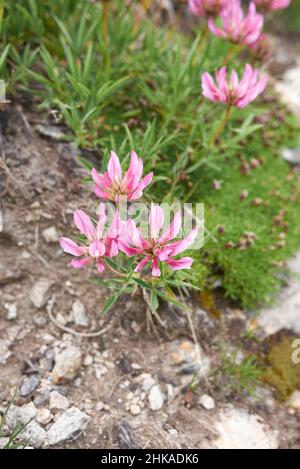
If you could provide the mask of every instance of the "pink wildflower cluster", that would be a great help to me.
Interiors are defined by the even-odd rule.
[[[218,16],[221,12],[231,1],[232,0],[188,0],[188,3],[190,11],[194,14],[198,16],[202,16],[213,17]]]
[[[189,10],[197,16],[204,16],[208,18],[208,28],[214,35],[228,40],[235,44],[239,44],[248,46],[254,56],[259,59],[269,59],[272,49],[272,47],[267,35],[263,33],[264,16],[256,11],[256,5],[264,12],[272,11],[288,7],[292,0],[252,0],[249,5],[247,12],[243,11],[241,0],[188,0]],[[259,79],[257,71],[252,69],[250,65],[246,65],[244,74],[240,82],[234,69],[228,80],[225,66],[215,72],[216,84],[210,74],[206,72],[202,77],[202,87],[203,95],[211,101],[225,103],[230,106],[245,107],[259,95],[263,92],[267,84],[267,78],[263,77]]]
[[[226,67],[223,67],[215,72],[215,82],[211,75],[207,72],[202,75],[202,91],[204,96],[211,101],[216,102],[224,103],[230,106],[235,106],[239,108],[244,108],[260,94],[265,90],[269,78],[265,76],[259,79],[257,70],[254,70],[248,63],[240,81],[235,70],[231,72],[230,77],[227,77]]]
[[[258,39],[262,31],[264,20],[263,15],[257,13],[255,4],[251,2],[247,13],[245,16],[240,1],[241,0],[231,0],[231,2],[221,11],[220,16],[222,24],[222,28],[218,27],[213,19],[209,18],[208,25],[211,32],[217,36],[228,39],[232,42],[242,44],[250,45]]]
[[[292,0],[254,0],[254,1],[259,8],[266,12],[271,11],[273,11],[286,8],[290,5],[291,1]]]
[[[190,234],[181,240],[176,239],[181,229],[182,224],[180,211],[176,213],[172,222],[163,234],[159,234],[164,223],[164,217],[162,209],[157,205],[151,204],[149,216],[149,235],[147,239],[142,237],[140,229],[136,227],[135,222],[131,219],[123,221],[120,216],[119,210],[117,208],[111,225],[105,230],[107,218],[104,203],[100,203],[98,217],[95,224],[83,210],[76,210],[74,214],[74,222],[77,228],[84,237],[85,241],[77,243],[66,237],[60,238],[60,244],[63,250],[76,258],[70,262],[74,268],[79,269],[95,262],[100,273],[104,271],[107,264],[105,258],[115,258],[120,251],[129,256],[143,256],[134,271],[139,272],[149,263],[152,268],[152,276],[161,276],[160,263],[166,263],[172,270],[189,269],[192,265],[193,259],[189,257],[178,259],[177,255],[187,249],[194,242],[197,232],[195,228]],[[141,198],[144,189],[151,181],[154,174],[150,173],[142,179],[143,165],[142,160],[138,158],[135,152],[131,152],[131,159],[128,171],[123,178],[120,162],[116,153],[112,151],[107,170],[102,176],[93,168],[92,176],[95,183],[94,188],[95,194],[102,199],[112,201],[118,204],[123,200],[133,201]]]

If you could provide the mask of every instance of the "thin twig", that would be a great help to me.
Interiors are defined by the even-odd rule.
[[[55,296],[54,294],[48,303],[46,308],[49,318],[57,327],[65,332],[66,332],[79,337],[83,337],[87,338],[92,337],[97,337],[102,335],[108,331],[112,326],[113,325],[110,325],[105,328],[95,332],[88,333],[78,332],[74,330],[71,328],[64,326],[57,321],[52,312],[53,307],[55,300]]]

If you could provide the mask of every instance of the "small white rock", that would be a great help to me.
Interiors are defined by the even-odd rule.
[[[62,313],[58,313],[56,316],[56,320],[62,325],[65,326],[67,323],[67,321],[65,317]]]
[[[10,353],[8,346],[9,348],[10,342],[7,340],[1,340],[0,338],[0,364],[5,364],[7,360],[11,355],[11,351]]]
[[[51,391],[50,396],[49,406],[51,410],[55,411],[62,410],[66,410],[70,405],[69,399],[60,393],[56,391]]]
[[[55,366],[52,373],[53,380],[55,384],[61,383],[61,382],[74,379],[76,376],[82,364],[82,355],[81,350],[77,347],[71,345],[65,349],[61,352],[55,355]]]
[[[290,397],[287,403],[288,405],[297,411],[300,412],[300,391],[296,390],[295,390]]]
[[[141,413],[141,409],[139,405],[137,404],[132,404],[130,407],[130,413],[133,415],[139,415]]]
[[[84,358],[83,363],[83,365],[87,367],[92,365],[93,363],[93,357],[91,355],[87,354]]]
[[[45,241],[49,243],[54,243],[58,242],[59,238],[58,231],[57,233],[56,227],[52,226],[47,228],[42,231],[42,235]]]
[[[45,425],[49,423],[52,419],[53,416],[52,415],[49,409],[43,408],[41,408],[37,410],[36,417],[37,422],[41,424],[41,425]]]
[[[49,280],[44,278],[42,278],[36,282],[33,286],[30,292],[30,299],[36,308],[40,308],[45,305],[47,298],[47,294],[51,284]]]
[[[83,327],[88,327],[89,325],[89,319],[87,315],[86,316],[86,311],[85,307],[81,301],[77,299],[72,305],[71,316],[74,321],[76,325]]]
[[[37,412],[37,410],[33,402],[32,401],[28,403],[23,405],[21,408],[22,412],[27,416],[29,420],[35,417]]]
[[[10,321],[16,319],[17,317],[17,307],[16,303],[6,303],[4,306],[7,311],[6,318],[6,320]]]
[[[142,376],[144,376],[142,383],[142,389],[145,391],[149,391],[156,383],[156,382],[153,377],[149,374],[146,373]]]
[[[206,410],[210,410],[214,409],[215,405],[215,403],[214,399],[210,396],[206,394],[204,394],[200,397],[199,402]]]
[[[90,420],[90,417],[75,407],[71,407],[62,414],[59,417],[56,421],[50,428],[48,431],[48,439],[49,445],[53,445],[58,444],[64,441],[76,439],[86,428]]]
[[[163,393],[159,384],[156,384],[150,389],[149,396],[148,395],[150,409],[154,411],[157,411],[161,409],[165,400],[165,397]]]

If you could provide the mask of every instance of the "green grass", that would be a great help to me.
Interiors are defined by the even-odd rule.
[[[221,362],[219,367],[215,370],[215,379],[217,384],[219,382],[223,389],[228,393],[234,393],[240,395],[245,392],[249,395],[255,395],[255,388],[258,384],[263,372],[261,368],[259,367],[255,356],[249,355],[239,362],[238,357],[239,349],[234,350],[233,352],[229,352],[225,344],[223,344],[220,351],[220,358]]]
[[[71,139],[77,146],[96,150],[99,155],[99,169],[106,167],[109,149],[117,150],[124,164],[128,163],[129,151],[134,148],[144,161],[145,171],[154,170],[156,181],[146,193],[147,197],[157,202],[178,200],[205,203],[207,229],[211,230],[218,225],[224,225],[224,235],[216,233],[199,253],[193,271],[195,284],[203,288],[212,285],[216,278],[221,278],[226,295],[241,302],[244,307],[253,307],[270,299],[281,284],[276,273],[285,260],[300,247],[299,177],[290,173],[290,168],[279,156],[280,147],[298,145],[298,129],[294,118],[274,100],[259,100],[242,111],[235,111],[218,145],[210,144],[224,112],[224,108],[206,101],[201,97],[200,84],[201,73],[220,67],[230,46],[222,40],[209,36],[208,42],[200,49],[201,31],[196,29],[187,36],[167,26],[158,28],[149,17],[138,21],[132,9],[127,9],[121,0],[110,3],[108,38],[104,33],[102,3],[95,4],[82,0],[76,1],[24,0],[15,5],[7,1],[2,31],[2,60],[0,54],[0,74],[9,82],[12,95],[20,91],[31,95],[33,108],[56,109],[72,131]],[[225,247],[230,242],[236,246],[245,232],[254,232],[256,238],[253,244],[245,249]],[[241,165],[250,164],[252,159],[258,159],[262,164],[247,174],[241,172]],[[234,54],[230,66],[242,71],[245,63]],[[275,226],[274,219],[282,209],[286,211],[281,226]],[[221,189],[215,191],[212,187],[214,180],[221,181]],[[249,196],[241,202],[240,193],[248,190]],[[262,203],[258,206],[252,205],[254,200]]]

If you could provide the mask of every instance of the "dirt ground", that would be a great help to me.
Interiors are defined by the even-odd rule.
[[[176,311],[163,308],[161,315],[167,326],[166,330],[157,322],[157,334],[147,331],[146,306],[140,298],[123,298],[104,319],[100,317],[101,308],[108,292],[88,279],[97,272],[92,268],[76,271],[69,266],[69,257],[62,252],[55,237],[73,234],[72,212],[78,207],[93,212],[96,201],[90,186],[81,184],[85,173],[74,156],[79,153],[68,144],[39,136],[36,125],[48,124],[44,115],[26,113],[27,103],[11,105],[1,114],[1,157],[0,180],[2,227],[0,234],[0,338],[7,346],[7,354],[0,365],[0,400],[2,411],[17,389],[14,405],[20,406],[33,401],[37,407],[48,408],[48,394],[55,389],[68,398],[70,403],[91,417],[89,424],[76,440],[55,445],[59,447],[79,448],[205,448],[214,447],[218,435],[217,426],[221,413],[229,404],[259,416],[267,427],[276,433],[279,447],[296,447],[300,445],[300,418],[294,411],[276,401],[269,389],[262,390],[259,398],[228,394],[213,380],[213,373],[203,379],[192,393],[187,386],[192,380],[195,369],[195,353],[190,330],[185,318]],[[203,367],[213,371],[218,362],[218,351],[221,341],[238,342],[248,320],[241,311],[222,302],[222,319],[215,319],[196,306],[194,321],[197,335],[202,347]],[[74,377],[60,384],[53,381],[53,370],[56,354],[73,344],[80,349],[83,362]],[[105,334],[94,338],[77,337],[58,328],[48,317],[49,310],[64,325],[80,332],[91,332],[110,326]],[[89,323],[88,327],[76,326],[69,317],[74,300],[79,300],[84,306]],[[46,279],[48,286],[41,306],[36,308],[31,299],[32,288],[40,279]],[[149,379],[164,397],[157,410],[151,409],[148,384]],[[38,385],[24,397],[19,392],[24,381],[34,374],[38,379]],[[205,393],[213,397],[215,404],[209,411],[198,400]],[[8,320],[7,310],[12,303],[16,306],[18,316]],[[51,421],[43,427],[48,429],[63,411],[51,411]],[[46,240],[43,231],[55,227],[52,241]]]

